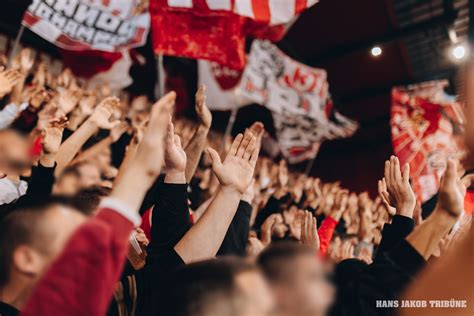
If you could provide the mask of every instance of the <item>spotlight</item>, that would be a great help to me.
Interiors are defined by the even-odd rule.
[[[372,56],[377,57],[381,55],[382,53],[382,49],[378,46],[374,46],[371,50],[371,52]]]
[[[452,54],[455,59],[460,60],[465,58],[466,56],[466,48],[464,45],[460,44],[459,44],[455,46],[454,46],[452,50]]]

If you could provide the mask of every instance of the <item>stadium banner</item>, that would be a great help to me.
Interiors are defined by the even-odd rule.
[[[240,105],[237,98],[236,89],[241,78],[242,72],[219,64],[215,62],[211,62],[203,60],[198,60],[198,83],[206,86],[207,104],[210,110],[227,111],[239,106]]]
[[[396,87],[392,89],[392,96],[391,119],[390,119],[393,148],[395,154],[399,159],[402,165],[406,163],[410,164],[410,176],[412,186],[419,201],[425,202],[438,192],[440,179],[446,167],[446,160],[450,158],[459,160],[463,152],[462,139],[462,132],[464,119],[461,106],[456,101],[454,97],[447,95],[444,91],[447,81],[433,81],[406,87]]]
[[[158,0],[152,0],[150,4],[151,24],[153,40],[153,47],[156,54],[184,57],[189,58],[210,60],[233,69],[242,70],[246,65],[245,42],[247,37],[275,40],[281,39],[286,31],[285,24],[291,24],[305,10],[318,1],[311,0]]]
[[[116,52],[125,48],[131,48],[145,45],[150,23],[150,17],[143,0],[67,0],[33,0],[24,15],[22,23],[32,31],[50,42],[63,49],[79,51],[88,50],[97,50],[109,52]]]
[[[244,71],[239,87],[239,91],[242,96],[256,103],[264,105],[272,111],[278,113],[282,114],[284,111],[289,114],[307,116],[314,119],[321,119],[325,115],[324,109],[329,96],[328,91],[327,74],[325,70],[307,66],[292,59],[285,54],[273,44],[269,41],[255,40],[252,46],[247,65]]]
[[[332,101],[328,101],[324,109],[325,114],[320,116],[316,119],[303,115],[297,115],[284,111],[281,113],[272,112],[276,133],[281,151],[289,163],[293,164],[298,163],[314,158],[317,154],[321,145],[325,141],[340,138],[344,138],[352,136],[358,128],[358,124],[354,121],[344,116],[333,108]]]
[[[238,92],[242,99],[263,105],[272,112],[276,133],[282,154],[286,157],[289,163],[298,163],[315,157],[322,143],[327,140],[351,136],[358,129],[358,124],[338,112],[335,108],[328,90],[327,74],[325,70],[311,67],[292,59],[270,42],[262,40],[254,40],[247,64],[238,88]]]

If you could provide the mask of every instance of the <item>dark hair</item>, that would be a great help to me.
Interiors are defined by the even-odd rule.
[[[285,276],[287,272],[287,267],[291,265],[291,261],[297,257],[303,255],[315,255],[313,248],[296,242],[286,241],[282,241],[277,243],[273,243],[260,254],[257,260],[259,266],[269,281],[273,282],[282,280]]]
[[[89,216],[96,210],[102,198],[108,196],[112,190],[110,188],[99,186],[93,186],[95,187],[86,188],[78,192],[72,199],[72,204],[82,213]]]
[[[177,269],[168,280],[166,291],[163,295],[163,304],[157,308],[162,312],[165,311],[163,315],[176,316],[199,316],[209,314],[209,308],[215,307],[217,303],[225,307],[228,312],[224,314],[220,313],[221,316],[239,315],[237,306],[233,303],[240,293],[235,284],[235,277],[241,273],[251,271],[258,271],[257,267],[252,263],[240,258],[229,257],[225,258],[221,258],[190,264]]]
[[[71,206],[65,199],[56,197],[49,197],[51,198],[36,199],[21,204],[15,208],[7,215],[0,220],[0,288],[8,283],[11,269],[12,259],[13,253],[18,246],[23,245],[34,245],[39,248],[45,245],[44,241],[42,237],[43,232],[48,231],[45,225],[44,219],[47,213],[52,207],[62,205]]]

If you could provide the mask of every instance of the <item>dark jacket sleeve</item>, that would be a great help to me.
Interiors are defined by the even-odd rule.
[[[362,315],[366,316],[377,315],[393,315],[396,310],[388,308],[377,308],[377,301],[381,301],[396,300],[407,286],[413,281],[415,275],[424,267],[425,260],[407,241],[403,240],[390,250],[382,254],[378,261],[366,267],[356,275],[353,279],[342,285],[339,285],[336,302],[331,311],[330,315]]]
[[[187,184],[170,184],[162,183],[157,188],[157,194],[155,198],[155,203],[152,214],[151,237],[151,242],[147,249],[148,253],[148,257],[152,262],[156,257],[158,261],[160,256],[171,251],[179,240],[182,238],[192,225],[188,207],[188,203]]]
[[[155,205],[158,198],[160,194],[160,188],[163,184],[165,175],[163,174],[158,177],[150,188],[147,192],[140,207],[139,211],[140,215],[142,215],[150,208]]]
[[[252,206],[247,202],[241,200],[238,206],[237,211],[231,223],[220,248],[217,255],[221,256],[225,255],[246,256],[246,248],[250,226],[250,218],[252,211]]]
[[[55,172],[56,165],[53,167],[45,167],[40,164],[37,166],[33,167],[32,171],[31,176],[28,182],[28,186],[26,194],[18,199],[17,206],[19,206],[24,203],[32,202],[46,198],[50,196],[52,192],[53,187],[55,180],[54,172]]]
[[[413,219],[408,217],[399,215],[395,215],[392,220],[392,223],[385,223],[382,233],[382,238],[376,254],[375,260],[380,259],[383,253],[390,250],[402,240],[406,238],[414,229],[414,223]]]

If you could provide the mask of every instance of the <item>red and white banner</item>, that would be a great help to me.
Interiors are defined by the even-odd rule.
[[[286,55],[274,45],[267,41],[256,40],[253,44],[238,90],[239,94],[243,99],[266,106],[272,113],[277,136],[282,153],[290,163],[296,163],[315,157],[323,141],[352,135],[357,129],[357,123],[345,117],[335,110],[328,91],[327,74],[325,70],[307,66],[292,59]]]
[[[256,103],[264,105],[275,113],[281,113],[285,112],[294,115],[302,115],[315,119],[323,120],[325,107],[329,96],[328,91],[327,74],[325,70],[307,66],[292,59],[286,55],[269,41],[254,40],[246,67],[240,83],[239,89],[240,93],[243,97]]]
[[[256,21],[266,23],[270,25],[275,25],[288,23],[296,16],[306,9],[317,3],[319,0],[164,0],[162,4],[175,9],[192,9],[200,13],[210,10],[215,11],[222,11],[231,12],[238,15],[250,18]]]
[[[243,69],[246,61],[245,50],[245,37],[261,37],[275,40],[281,38],[284,33],[284,28],[278,27],[282,24],[291,22],[304,10],[317,1],[311,0],[153,0],[150,4],[150,9],[154,51],[159,54],[209,60],[234,69]]]
[[[290,164],[298,163],[314,158],[317,154],[321,145],[324,141],[340,138],[349,137],[355,133],[358,127],[356,122],[342,115],[334,109],[332,102],[329,100],[316,120],[304,115],[296,115],[285,110],[281,113],[273,112],[273,119],[276,132],[281,151]]]
[[[399,87],[392,89],[391,129],[394,152],[402,164],[409,163],[411,183],[417,197],[421,202],[425,202],[438,192],[440,176],[444,173],[447,158],[459,159],[462,152],[462,125],[464,121],[461,107],[454,98],[445,94],[444,89],[447,83],[442,81],[434,81],[404,88]]]
[[[242,75],[241,71],[222,66],[214,62],[210,62],[202,60],[198,60],[198,83],[206,86],[207,105],[212,110],[224,111],[231,110],[240,105],[237,99],[236,88],[240,81]]]
[[[34,0],[25,13],[22,23],[32,31],[59,47],[68,50],[97,50],[113,52],[128,48],[142,46],[146,41],[150,23],[150,17],[143,4],[143,0]]]

